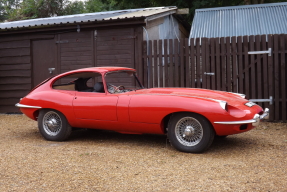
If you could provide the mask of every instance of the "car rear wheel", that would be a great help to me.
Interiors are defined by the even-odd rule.
[[[198,114],[190,113],[179,113],[172,116],[169,122],[168,129],[168,137],[172,145],[178,150],[184,152],[195,153],[199,153],[203,152],[209,148],[213,141],[215,134],[213,128],[207,119],[202,116]]]
[[[72,129],[68,122],[67,121],[65,116],[61,113],[55,110],[49,109],[43,109],[45,110],[41,110],[38,119],[38,127],[41,134],[46,140],[55,141],[61,141],[65,140],[70,136]]]

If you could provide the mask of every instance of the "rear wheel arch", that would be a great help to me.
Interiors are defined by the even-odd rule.
[[[62,141],[67,140],[71,133],[72,129],[67,119],[64,114],[59,111],[54,109],[45,108],[40,110],[38,118],[38,127],[41,134],[46,140],[55,141]]]
[[[34,121],[35,120],[36,120],[36,122],[39,116],[39,114],[42,109],[40,109],[33,112]]]
[[[57,109],[49,108],[42,108],[34,112],[34,115],[36,119],[37,120],[39,116],[41,111],[46,110],[53,110],[58,112],[65,116],[65,117],[68,122],[68,119],[64,114],[63,112]]]

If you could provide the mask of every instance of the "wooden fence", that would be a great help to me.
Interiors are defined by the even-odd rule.
[[[286,105],[287,71],[286,67],[287,55],[287,35],[264,35],[262,36],[246,36],[240,37],[189,39],[181,39],[180,41],[176,39],[148,41],[143,41],[143,73],[141,76],[146,87],[192,87],[243,93],[250,99],[265,99],[265,102],[256,102],[264,108],[267,107],[270,109],[270,120],[281,120],[286,122],[287,117],[286,112]],[[247,52],[262,51],[266,51],[269,50],[270,54],[266,53],[259,53],[251,54]]]

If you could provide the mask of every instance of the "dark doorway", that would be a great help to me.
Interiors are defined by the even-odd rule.
[[[56,58],[56,44],[54,39],[50,39],[48,40],[40,40],[32,41],[33,66],[33,70],[32,74],[33,74],[32,86],[34,87],[46,79],[53,75],[57,74],[56,72],[57,70],[56,65],[57,67]]]

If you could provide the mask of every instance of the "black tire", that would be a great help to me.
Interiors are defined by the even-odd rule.
[[[179,113],[172,116],[169,122],[168,127],[168,137],[173,147],[180,151],[184,152],[193,153],[201,153],[208,149],[212,143],[214,139],[215,133],[213,128],[209,121],[204,117],[198,114],[192,113]]]
[[[67,120],[65,116],[61,113],[55,110],[49,109],[43,109],[42,111],[41,109],[38,119],[38,127],[41,134],[46,140],[53,141],[62,141],[66,140],[70,136],[72,129]]]

